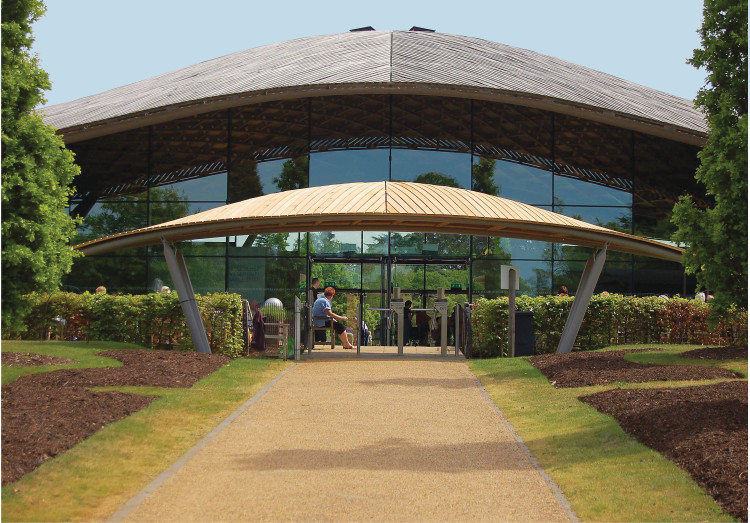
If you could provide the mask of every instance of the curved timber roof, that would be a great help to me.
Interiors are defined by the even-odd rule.
[[[608,243],[611,250],[675,261],[681,261],[683,250],[658,242],[618,232],[508,199],[463,189],[407,182],[360,182],[300,189],[266,195],[227,205],[161,224],[100,238],[74,247],[88,255],[160,243],[162,239],[176,241],[245,234],[342,230],[397,231],[466,234],[528,239],[571,244],[599,248]]]
[[[42,108],[46,123],[59,129],[68,143],[211,111],[260,102],[303,97],[351,94],[424,94],[482,99],[539,108],[576,116],[696,145],[702,144],[707,128],[703,115],[687,100],[562,60],[531,51],[471,37],[416,31],[361,31],[297,39],[234,53],[81,99]]]

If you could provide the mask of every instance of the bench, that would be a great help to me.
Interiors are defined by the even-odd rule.
[[[312,348],[314,348],[316,343],[315,336],[317,332],[330,332],[331,342],[330,340],[331,349],[335,349],[335,332],[332,320],[330,326],[316,327],[313,320],[331,320],[331,318],[327,316],[323,317],[313,317],[312,330]]]

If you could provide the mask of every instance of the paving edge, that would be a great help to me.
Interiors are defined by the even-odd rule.
[[[204,447],[246,410],[265,394],[270,388],[295,366],[293,362],[289,367],[285,369],[271,381],[230,415],[184,454],[167,469],[139,492],[131,498],[106,521],[111,522],[122,522],[154,492],[160,487]]]
[[[473,378],[481,392],[499,416],[503,423],[511,433],[519,446],[529,459],[551,491],[567,515],[573,523],[578,523],[579,520],[572,507],[562,491],[538,463],[514,428],[505,417],[502,412],[492,399],[477,377],[473,375]]]

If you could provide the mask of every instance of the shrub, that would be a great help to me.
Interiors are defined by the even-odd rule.
[[[139,295],[79,294],[62,292],[53,294],[32,294],[25,297],[32,302],[31,311],[24,319],[24,332],[8,333],[12,337],[23,337],[27,339],[48,339],[117,341],[134,343],[149,348],[175,348],[183,350],[194,350],[192,341],[182,310],[177,293]],[[241,297],[237,294],[215,293],[196,297],[212,352],[238,357],[243,350]]]
[[[674,299],[669,301],[656,297],[641,298],[618,295],[601,296],[597,295],[592,298],[577,337],[575,350],[594,350],[608,345],[628,343],[655,343],[659,342],[713,344],[747,343],[747,311],[734,309],[711,330],[708,323],[709,305],[697,300]],[[472,315],[473,357],[508,356],[508,298],[501,297],[493,300],[479,299]],[[536,354],[555,352],[573,302],[572,297],[544,296],[533,297],[521,296],[516,299],[516,309],[520,311],[533,311]]]

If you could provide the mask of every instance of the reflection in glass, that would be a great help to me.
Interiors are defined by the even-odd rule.
[[[632,271],[632,263],[614,262],[607,260],[600,275],[595,289],[595,293],[600,293],[606,291],[610,293],[629,294],[631,289]],[[556,289],[565,284],[571,294],[575,296],[586,262],[584,261],[555,261],[554,268],[554,284]]]
[[[475,157],[472,171],[473,175],[472,186],[473,190],[506,198],[524,203],[539,205],[548,205],[552,203],[552,174],[548,171],[516,163],[488,158]]]
[[[387,181],[389,172],[389,149],[365,149],[363,150],[349,150],[310,154],[310,186],[320,186],[340,183],[382,181]]]
[[[77,241],[83,242],[109,235],[141,228],[147,226],[147,204],[143,201],[129,201],[129,197],[121,197],[119,201],[113,202],[96,203],[91,209],[78,229]]]
[[[473,239],[473,256],[477,258],[489,257],[507,259],[511,258],[518,259],[539,259],[549,255],[550,251],[550,243],[538,241],[508,238],[492,237],[483,237],[475,236]]]
[[[421,264],[417,265],[393,264],[392,267],[392,281],[394,287],[400,287],[404,291],[421,291],[424,286],[424,265]]]
[[[506,291],[501,290],[501,282],[500,278],[502,265],[508,265],[510,261],[506,260],[483,259],[481,260],[474,260],[472,267],[472,291],[474,298],[481,297],[488,299],[493,299],[503,295]]]
[[[357,263],[352,264],[342,263],[314,263],[311,267],[311,278],[319,278],[321,282],[321,286],[319,292],[327,286],[331,286],[338,290],[341,289],[361,289],[361,264]],[[336,310],[336,306],[334,302],[334,310]]]
[[[635,261],[634,268],[634,292],[638,295],[666,295],[670,297],[677,295],[684,297],[694,294],[696,290],[696,283],[695,275],[685,275],[681,264],[673,262],[638,256],[634,256]]]
[[[81,292],[88,291],[92,294],[99,285],[104,285],[110,293],[119,293],[138,294],[143,292],[147,279],[146,259],[144,255],[138,256],[123,256],[121,251],[115,256],[87,256],[74,259],[72,269],[66,280],[66,290],[74,292]]]
[[[233,257],[228,259],[229,281],[228,292],[239,293],[245,299],[250,301],[255,300],[262,304],[266,300],[270,298],[279,298],[287,309],[293,307],[295,295],[303,296],[305,291],[305,283],[306,263],[304,259],[296,258],[255,258]]]
[[[551,294],[552,285],[552,265],[550,261],[546,260],[517,260],[513,259],[510,264],[519,267],[520,279],[520,293],[532,296]]]
[[[399,149],[394,149],[392,152],[391,181],[405,181],[453,187],[471,188],[471,154],[448,152]]]
[[[194,291],[198,294],[218,292],[223,292],[226,285],[225,279],[226,257],[201,257],[185,256],[185,261]],[[173,289],[175,288],[170,275],[165,259],[160,257],[151,257],[148,262],[148,274],[149,282],[153,282],[157,278]]]
[[[630,207],[583,207],[567,205],[555,206],[555,212],[592,224],[621,232],[630,234],[632,230],[632,212]]]
[[[227,192],[227,173],[221,173],[215,175],[158,186],[150,189],[150,200],[155,201],[215,201],[226,202]]]
[[[379,263],[362,263],[362,284],[363,290],[370,291],[380,291],[384,290],[386,286],[387,274],[386,265]]]
[[[363,234],[363,250],[364,254],[379,255],[388,255],[388,245],[389,237],[388,232],[364,231]]]
[[[567,205],[629,206],[632,205],[632,193],[625,191],[603,186],[572,178],[556,175],[554,181],[555,202],[559,201]]]
[[[346,256],[362,254],[362,233],[359,231],[327,231],[323,232],[310,232],[310,246],[311,254],[326,255],[337,255]]]
[[[151,202],[149,207],[151,214],[150,225],[154,225],[191,215],[204,211],[225,205],[225,202]]]
[[[647,207],[635,206],[633,210],[634,234],[639,236],[662,241],[670,241],[676,229],[674,225],[671,221],[673,207]]]
[[[306,233],[271,233],[267,234],[229,236],[229,255],[234,256],[278,255],[288,254],[299,255],[303,251],[306,240]]]

